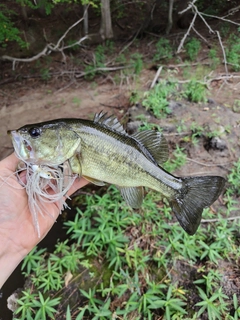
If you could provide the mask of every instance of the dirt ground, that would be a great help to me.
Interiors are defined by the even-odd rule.
[[[17,90],[5,89],[0,91],[2,97],[0,105],[0,157],[3,158],[12,152],[11,143],[10,139],[7,134],[7,130],[16,129],[26,124],[39,122],[59,118],[67,118],[71,117],[80,118],[87,118],[91,119],[95,113],[101,110],[109,110],[111,106],[118,108],[125,108],[127,101],[125,94],[125,90],[120,90],[117,88],[107,85],[100,85],[93,89],[90,83],[80,83],[78,88],[72,88],[61,91],[57,90],[52,90],[51,86],[43,85],[35,89],[24,88]],[[105,107],[104,105],[110,106]]]
[[[175,102],[171,100],[172,113],[168,118],[160,120],[155,119],[151,114],[146,112],[140,105],[134,106],[130,105],[129,97],[134,88],[134,83],[130,86],[117,86],[107,81],[103,78],[99,78],[93,82],[81,81],[73,86],[66,88],[53,86],[52,84],[36,83],[32,87],[29,81],[18,84],[4,85],[0,90],[1,101],[0,106],[0,159],[4,158],[13,151],[10,138],[7,134],[7,130],[16,129],[26,124],[39,122],[59,118],[67,118],[71,117],[92,119],[94,114],[103,110],[126,120],[135,122],[136,115],[145,114],[151,122],[158,124],[162,127],[171,148],[175,143],[179,143],[188,151],[188,158],[193,160],[178,173],[187,175],[209,171],[216,171],[225,175],[223,166],[236,161],[240,155],[240,112],[233,107],[236,101],[240,97],[238,92],[239,86],[238,82],[223,85],[222,81],[217,87],[211,89],[208,103],[201,104],[191,103],[184,100]],[[177,131],[183,120],[185,126],[184,131],[190,133],[192,123],[205,127],[208,132],[215,131],[222,131],[220,145],[215,144],[203,136],[197,146],[191,145],[183,141],[184,133],[178,135]],[[147,91],[155,75],[155,70],[144,70],[137,85],[139,91]],[[202,166],[196,162],[208,163],[212,166]],[[224,132],[224,128],[228,128],[228,132]]]
[[[0,160],[12,152],[11,141],[7,134],[7,130],[15,129],[27,124],[64,117],[92,118],[95,112],[103,110],[115,114],[120,118],[135,121],[135,115],[146,112],[138,106],[133,113],[129,101],[129,97],[133,91],[147,92],[157,71],[151,67],[151,61],[154,50],[154,45],[165,31],[156,28],[159,24],[159,15],[161,15],[163,26],[166,26],[166,16],[161,7],[155,8],[151,21],[146,28],[146,33],[136,40],[136,46],[129,46],[129,51],[140,53],[147,62],[148,69],[143,70],[136,82],[130,80],[118,86],[113,79],[114,75],[100,76],[91,81],[87,81],[73,77],[56,76],[50,81],[43,81],[43,71],[63,72],[78,68],[78,65],[72,65],[69,59],[65,65],[59,62],[62,58],[60,54],[55,54],[35,62],[26,64],[22,63],[16,64],[16,71],[11,71],[11,62],[1,62],[0,81]],[[162,126],[171,147],[175,143],[183,142],[180,136],[176,134],[180,124],[184,121],[189,132],[192,122],[208,128],[208,131],[224,130],[225,127],[229,127],[229,133],[222,131],[221,138],[225,147],[211,147],[211,141],[206,141],[206,137],[202,137],[200,146],[191,148],[185,143],[189,158],[219,164],[232,162],[240,157],[239,140],[240,107],[233,108],[236,101],[240,100],[238,79],[232,79],[227,83],[222,80],[211,81],[208,104],[197,104],[181,101],[174,104],[171,116],[166,119],[159,121],[148,114],[149,120]],[[32,55],[39,52],[39,47],[43,48],[47,40],[56,42],[71,23],[76,21],[82,14],[77,7],[66,13],[64,7],[60,7],[50,18],[40,12],[32,11],[28,12],[28,21],[23,21],[21,8],[11,1],[14,10],[20,15],[15,17],[16,26],[24,30],[25,37],[30,44],[29,52],[18,51],[12,45],[8,47],[7,54],[21,57],[27,54]],[[119,46],[119,53],[135,33],[145,25],[144,10],[137,11],[139,7],[129,3],[128,12],[131,16],[131,20],[127,15],[120,17],[115,10],[112,17],[114,33],[117,40],[113,46]],[[206,63],[210,46],[217,41],[216,35],[210,34],[203,21],[199,18],[196,22],[196,28],[204,37],[206,41],[202,41],[202,49],[197,59],[198,64]],[[77,57],[78,61],[92,61],[94,54],[94,48],[89,50],[83,48],[76,52],[68,52],[67,57]],[[174,42],[178,43],[187,30],[179,28],[179,23],[175,23],[169,37]],[[175,58],[173,67],[164,63],[165,73],[174,71],[177,79],[181,80],[184,68],[178,67]],[[93,32],[99,30],[99,18],[94,11],[90,11],[89,27]],[[183,169],[183,174],[190,174],[199,170],[197,163],[191,162],[187,170]],[[211,19],[209,22],[214,30],[221,28],[218,20]],[[219,69],[214,71],[216,78],[225,73],[223,64]],[[230,18],[239,21],[240,17],[238,12]],[[175,15],[180,8],[181,2],[176,1],[177,8],[174,13]],[[184,53],[178,56],[179,61],[184,61]],[[187,23],[191,22],[192,16],[187,16]],[[80,31],[76,29],[71,36],[75,36]],[[192,74],[197,70],[190,66]],[[205,166],[203,170],[211,169],[215,168]],[[0,54],[6,54],[1,47]],[[153,31],[157,37],[152,39]],[[226,12],[229,7],[223,8]]]

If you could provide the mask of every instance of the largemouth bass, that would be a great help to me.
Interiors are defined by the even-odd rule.
[[[106,183],[116,185],[120,191],[127,204],[134,208],[140,207],[144,196],[143,186],[156,190],[168,198],[172,209],[184,230],[191,235],[195,233],[200,223],[203,209],[209,206],[218,198],[224,187],[225,179],[219,176],[210,176],[179,178],[165,171],[161,166],[168,158],[168,148],[166,140],[160,132],[149,130],[129,135],[125,131],[119,121],[113,116],[108,116],[102,112],[94,116],[94,121],[79,119],[60,119],[24,126],[16,130],[10,131],[15,151],[18,157],[25,162],[35,165],[57,166],[68,161],[72,171],[83,177],[91,182],[101,186]]]

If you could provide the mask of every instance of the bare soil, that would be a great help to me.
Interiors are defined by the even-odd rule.
[[[129,101],[130,93],[135,90],[133,81],[131,86],[124,85],[120,87],[115,85],[104,78],[100,77],[93,82],[83,81],[65,89],[64,86],[56,89],[56,84],[46,84],[34,81],[34,86],[28,80],[20,84],[2,86],[0,93],[1,97],[0,108],[0,159],[4,158],[13,151],[12,146],[7,130],[16,129],[26,124],[39,122],[59,118],[85,118],[92,119],[95,113],[102,110],[114,114],[125,122],[136,121],[136,116],[145,113],[149,121],[159,125],[163,128],[171,148],[178,142],[187,149],[188,155],[193,161],[181,170],[183,175],[189,175],[204,169],[204,172],[216,170],[223,174],[222,169],[198,165],[194,160],[218,165],[228,165],[238,159],[240,143],[239,137],[240,127],[240,113],[234,112],[233,107],[239,98],[238,84],[225,84],[222,89],[213,88],[208,103],[201,104],[191,103],[185,100],[179,101],[169,101],[173,111],[170,116],[161,120],[157,120],[139,104],[132,106]],[[176,129],[184,122],[186,135],[191,134],[191,126],[194,122],[198,125],[204,127],[208,133],[215,131],[220,132],[221,139],[220,146],[214,146],[210,139],[205,136],[200,137],[199,144],[195,146],[184,142],[184,133],[178,134]],[[138,91],[147,91],[155,75],[155,70],[144,70],[141,75],[136,86]],[[222,80],[219,86],[224,83]]]

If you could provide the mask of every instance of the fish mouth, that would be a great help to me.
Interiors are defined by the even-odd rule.
[[[14,148],[15,151],[18,157],[19,158],[23,160],[33,159],[34,157],[34,151],[30,143],[25,139],[15,130],[11,131],[7,131],[9,132],[7,133],[11,135]]]

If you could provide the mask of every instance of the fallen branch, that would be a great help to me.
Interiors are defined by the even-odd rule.
[[[100,72],[113,71],[121,70],[127,68],[131,68],[132,66],[133,65],[128,65],[126,66],[106,67],[96,68],[85,72],[81,70],[64,70],[53,72],[49,72],[49,77],[55,76],[60,77],[67,76],[71,76],[75,78],[82,78],[92,73]],[[21,78],[24,79],[38,78],[42,78],[42,75],[40,74],[34,74],[29,75],[21,75]],[[8,83],[11,82],[17,81],[19,75],[15,77],[1,82],[0,81],[0,86]]]
[[[192,162],[193,162],[202,166],[211,167],[219,166],[223,166],[231,164],[232,162],[219,163],[213,164],[209,164],[198,161],[187,157],[186,160]]]
[[[221,38],[219,31],[216,31],[220,45],[222,50],[224,61],[225,71],[227,76],[228,76],[228,72],[227,63],[225,51],[224,47],[222,43]]]
[[[158,79],[163,67],[164,66],[160,66],[158,69],[156,74],[154,78],[150,87],[151,89],[155,86],[157,79]]]
[[[210,33],[216,34],[222,50],[225,69],[225,71],[228,77],[228,72],[226,55],[219,31],[216,30],[214,31],[207,22],[204,16],[209,17],[215,18],[221,20],[240,26],[240,24],[230,20],[221,17],[209,15],[204,13],[200,12],[195,4],[196,0],[194,0],[190,3],[189,3],[188,7],[181,12],[179,13],[181,14],[191,9],[194,13],[194,16],[190,25],[187,31],[181,41],[177,51],[177,55],[181,50],[184,44],[184,43],[192,28],[194,32],[198,34],[198,36],[206,42],[208,43],[204,37],[200,35],[200,34],[194,27],[194,23],[197,16],[201,17],[200,18],[204,23],[207,27]],[[235,9],[239,9],[238,7]]]
[[[127,66],[111,67],[98,67],[94,69],[90,70],[86,72],[82,72],[78,75],[75,75],[76,79],[77,78],[83,77],[89,74],[98,72],[115,71],[125,69],[133,66],[128,65]]]
[[[201,12],[201,15],[203,15],[207,17],[213,18],[224,21],[225,22],[226,22],[234,24],[238,26],[240,26],[240,23],[238,23],[234,21],[227,19],[224,18],[226,17],[222,17],[211,15],[204,13]]]
[[[67,30],[63,35],[58,41],[56,45],[52,44],[54,43],[47,44],[45,48],[35,56],[28,58],[19,58],[13,57],[6,55],[0,56],[0,60],[8,61],[12,61],[13,65],[12,69],[15,70],[16,62],[31,62],[36,60],[43,56],[47,56],[48,55],[52,52],[59,52],[62,54],[64,62],[66,61],[66,57],[64,53],[64,50],[68,49],[74,46],[79,45],[85,40],[88,39],[88,36],[81,38],[73,44],[61,47],[61,43],[62,44],[64,39],[67,35],[69,31],[81,22],[84,18],[81,18],[67,29]]]
[[[184,44],[186,39],[190,32],[193,26],[197,16],[197,13],[195,12],[194,16],[190,25],[187,31],[181,41],[179,46],[177,50],[177,54],[180,53],[181,50]]]
[[[201,223],[205,223],[218,222],[223,219],[229,221],[240,219],[240,216],[237,216],[233,217],[223,218],[207,219],[203,219],[202,218]],[[237,208],[236,209],[237,211]]]

